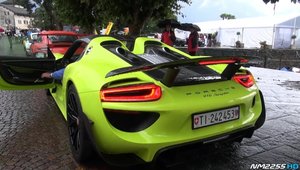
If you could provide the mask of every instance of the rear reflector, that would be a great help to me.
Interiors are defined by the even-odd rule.
[[[148,101],[152,101],[157,100],[161,97],[162,93],[160,87],[154,84],[141,84],[137,85],[134,85],[117,87],[113,88],[102,89],[100,92],[101,101],[108,102],[129,102]]]
[[[251,87],[254,83],[254,79],[252,75],[250,74],[252,73],[247,72],[247,74],[236,74],[233,78],[235,81],[247,88]]]

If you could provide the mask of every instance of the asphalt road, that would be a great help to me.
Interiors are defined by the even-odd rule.
[[[12,48],[10,48],[9,41],[8,42],[8,38],[7,36],[4,36],[0,37],[0,55],[17,56],[24,56],[25,58],[26,54],[24,48],[21,43],[20,40],[18,40],[14,38],[13,37],[12,44]]]
[[[300,74],[296,73],[260,68],[251,67],[250,69],[254,75],[257,82],[265,97],[267,116],[266,122],[262,128],[256,131],[251,139],[244,139],[241,144],[236,143],[232,144],[210,145],[203,147],[195,148],[195,152],[191,153],[183,153],[169,158],[162,164],[158,164],[153,167],[132,167],[128,169],[152,169],[211,170],[239,170],[250,169],[252,164],[300,164]],[[109,166],[96,157],[87,165],[78,165],[74,160],[70,151],[66,124],[52,98],[47,96],[44,90],[8,91],[0,90],[0,169],[6,170],[11,169],[103,169],[107,170],[114,169],[122,169]],[[22,53],[22,45],[15,43],[12,50],[8,49],[4,37],[0,42],[0,54],[18,55]]]

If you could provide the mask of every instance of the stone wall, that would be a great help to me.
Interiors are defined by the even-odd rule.
[[[284,67],[296,67],[300,68],[300,49],[253,49],[233,48],[200,48],[198,52],[198,55],[207,55],[217,57],[243,57],[248,59],[250,64],[248,65],[268,68],[277,69]],[[181,48],[182,51],[186,51],[186,48]]]

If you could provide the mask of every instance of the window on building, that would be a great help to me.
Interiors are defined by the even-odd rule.
[[[26,20],[23,21],[24,24],[28,25],[28,21]]]
[[[18,20],[18,24],[22,24],[22,21],[20,20]]]
[[[6,15],[6,11],[4,11],[4,15]]]
[[[5,22],[7,24],[11,24],[11,20],[10,19],[6,19]]]

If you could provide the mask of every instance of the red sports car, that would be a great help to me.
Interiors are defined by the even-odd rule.
[[[30,49],[32,55],[38,58],[44,58],[43,51],[47,51],[47,47],[49,47],[52,52],[55,53],[59,53],[64,54],[67,50],[72,44],[75,40],[79,38],[79,35],[73,32],[65,31],[42,31],[38,36],[36,40],[31,44]]]

